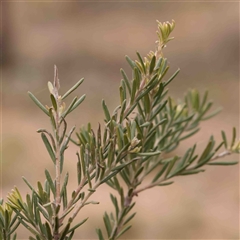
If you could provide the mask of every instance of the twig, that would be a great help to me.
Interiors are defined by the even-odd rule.
[[[228,150],[225,151],[213,157],[210,161],[213,161],[217,159],[222,158],[224,157],[232,154],[232,152]]]

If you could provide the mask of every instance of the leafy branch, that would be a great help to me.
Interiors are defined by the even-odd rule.
[[[107,235],[105,238],[102,229],[97,229],[98,239],[116,240],[131,228],[130,221],[135,217],[136,213],[132,211],[135,205],[134,198],[143,191],[158,186],[166,186],[173,183],[173,178],[177,176],[193,175],[205,171],[203,167],[207,165],[233,165],[238,162],[217,161],[228,155],[240,152],[240,142],[236,137],[236,129],[233,128],[232,138],[229,145],[225,132],[222,130],[222,142],[217,145],[212,135],[200,156],[196,152],[196,144],[189,148],[182,157],[172,153],[182,141],[192,136],[198,132],[200,123],[216,115],[220,109],[209,112],[213,103],[208,100],[207,90],[202,97],[196,89],[192,89],[187,92],[183,100],[175,100],[169,96],[167,87],[179,73],[179,69],[169,78],[165,80],[169,67],[167,59],[163,55],[163,50],[167,43],[173,39],[170,35],[175,26],[175,21],[162,23],[158,22],[158,39],[155,53],[151,51],[144,59],[137,51],[137,60],[133,61],[126,55],[126,59],[132,70],[131,80],[121,68],[122,80],[119,88],[120,102],[111,115],[105,100],[101,101],[105,120],[104,126],[99,125],[96,131],[92,128],[90,123],[76,132],[77,139],[73,139],[74,126],[68,131],[67,116],[83,102],[86,96],[74,97],[67,107],[64,100],[83,83],[84,79],[80,79],[77,83],[64,94],[60,95],[60,84],[57,67],[54,67],[54,80],[48,84],[51,106],[45,106],[29,91],[29,96],[49,119],[52,127],[51,131],[44,129],[38,130],[51,160],[55,168],[55,177],[45,168],[45,183],[37,182],[36,189],[24,176],[23,179],[31,191],[24,200],[16,186],[8,196],[6,203],[0,202],[0,238],[5,240],[16,239],[16,229],[21,224],[31,233],[30,240],[72,240],[76,230],[86,222],[88,218],[84,218],[81,222],[74,223],[76,217],[84,206],[99,203],[91,200],[92,195],[96,192],[99,186],[105,183],[116,191],[117,196],[109,194],[116,212],[108,214],[106,211],[103,217]],[[78,146],[78,150],[76,154],[76,165],[77,183],[73,190],[68,188],[69,173],[64,173],[64,154],[71,142]],[[153,172],[156,172],[151,181],[142,186],[148,174],[152,176]]]
[[[175,156],[168,158],[164,157],[166,153],[171,153],[179,146],[180,142],[194,135],[200,130],[199,126],[200,122],[208,119],[216,115],[222,109],[217,109],[210,113],[208,113],[213,103],[208,100],[208,92],[206,91],[202,99],[197,90],[193,89],[188,91],[183,101],[176,101],[172,98],[167,96],[168,91],[167,86],[176,76],[179,72],[179,69],[166,81],[162,80],[169,68],[167,59],[163,57],[162,49],[171,38],[168,37],[175,25],[174,20],[173,23],[158,23],[159,30],[157,33],[159,38],[156,52],[151,52],[143,59],[137,51],[138,61],[133,61],[126,55],[126,59],[132,69],[133,78],[130,80],[122,69],[121,71],[123,78],[120,87],[120,101],[121,105],[110,115],[105,103],[104,109],[107,125],[113,136],[117,136],[118,152],[128,143],[130,143],[129,150],[130,154],[126,154],[123,162],[128,162],[136,156],[140,156],[141,160],[132,163],[123,168],[119,174],[112,179],[109,179],[107,183],[110,187],[117,191],[119,199],[111,194],[110,196],[115,209],[115,214],[110,213],[110,215],[105,212],[103,219],[107,233],[107,239],[112,240],[117,239],[132,226],[128,224],[136,213],[131,213],[132,208],[134,207],[133,198],[143,191],[156,186],[166,186],[173,183],[172,178],[176,176],[195,174],[205,171],[201,166],[208,165],[233,165],[238,162],[213,162],[217,159],[233,153],[239,153],[239,146],[240,142],[236,140],[236,128],[233,129],[233,139],[230,147],[228,147],[226,137],[224,132],[222,132],[223,140],[214,150],[215,142],[213,135],[210,140],[200,157],[195,153],[196,144],[187,150],[183,157]],[[147,175],[152,174],[153,170],[157,172],[152,181],[145,186],[141,186]],[[99,239],[105,239],[101,229],[96,229]],[[226,146],[224,152],[217,154],[217,152],[222,146]],[[125,191],[119,180],[122,179],[126,186]],[[118,110],[120,113],[118,118]]]

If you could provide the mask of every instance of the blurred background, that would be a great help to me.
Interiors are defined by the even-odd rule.
[[[164,52],[170,63],[169,77],[179,67],[182,71],[169,86],[171,95],[180,99],[188,88],[198,88],[202,93],[206,88],[210,91],[209,95],[215,102],[214,107],[223,106],[223,111],[213,119],[202,124],[202,131],[193,138],[185,142],[175,153],[181,155],[194,141],[198,143],[199,152],[213,133],[220,142],[220,131],[225,130],[231,138],[232,126],[239,127],[239,4],[223,2],[182,2],[75,2],[2,2],[2,9],[2,108],[2,163],[1,194],[4,198],[16,184],[23,194],[30,191],[21,179],[24,175],[35,187],[38,180],[44,181],[44,168],[53,169],[52,163],[36,130],[40,128],[50,129],[50,125],[45,115],[36,107],[27,94],[28,89],[45,104],[50,104],[46,82],[53,81],[53,65],[58,65],[62,94],[82,77],[86,79],[76,94],[81,95],[86,93],[87,97],[83,104],[70,117],[68,126],[75,125],[79,128],[90,121],[95,129],[98,122],[102,123],[103,115],[101,108],[101,99],[105,99],[111,111],[118,105],[118,88],[121,78],[119,69],[124,68],[129,75],[131,70],[124,58],[126,54],[136,60],[136,50],[144,56],[151,50],[155,50],[156,33],[157,27],[156,21],[176,21],[176,27],[172,35],[176,39],[170,42]],[[206,173],[178,178],[172,186],[151,189],[142,193],[135,199],[137,215],[133,221],[133,227],[124,237],[128,239],[239,239],[239,166],[220,167],[208,166]],[[109,188],[103,185],[91,199],[100,201],[100,205],[88,205],[79,215],[78,220],[91,217],[77,232],[75,239],[96,239],[95,228],[103,226],[102,217],[105,210],[112,210],[109,198]],[[70,174],[70,189],[74,188],[76,181],[75,173],[76,149],[71,146],[65,159],[66,167]],[[19,229],[18,239],[28,239],[29,233],[24,229]],[[225,159],[230,161],[239,159],[236,154]]]

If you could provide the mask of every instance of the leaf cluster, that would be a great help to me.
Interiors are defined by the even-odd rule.
[[[7,203],[0,202],[0,238],[5,240],[16,239],[15,231],[20,223],[31,233],[30,240],[45,240],[49,239],[62,240],[69,240],[73,238],[75,232],[88,218],[83,219],[80,223],[74,223],[74,219],[84,206],[99,203],[90,199],[94,193],[101,184],[106,184],[114,190],[117,195],[109,194],[115,211],[111,213],[105,212],[103,217],[105,232],[99,228],[96,230],[99,239],[116,240],[132,227],[129,224],[136,214],[133,210],[135,205],[134,199],[143,191],[154,187],[172,185],[174,177],[196,174],[205,171],[204,165],[233,165],[238,162],[216,161],[224,156],[240,152],[240,142],[236,138],[236,131],[234,127],[230,144],[225,134],[222,130],[222,140],[218,145],[212,135],[201,154],[197,153],[195,144],[187,149],[183,156],[178,156],[174,152],[181,142],[197,133],[201,122],[216,115],[220,109],[209,112],[213,103],[208,98],[207,90],[202,97],[196,89],[190,89],[181,101],[168,96],[168,86],[179,73],[179,69],[166,80],[166,77],[170,67],[166,58],[163,57],[162,50],[168,41],[174,38],[169,36],[175,26],[175,21],[163,23],[158,22],[158,39],[156,52],[150,52],[144,59],[137,51],[137,60],[133,61],[126,55],[126,59],[132,70],[131,78],[121,69],[122,78],[119,89],[119,105],[111,112],[103,99],[102,103],[105,125],[99,125],[95,132],[90,123],[76,131],[76,139],[72,138],[75,127],[68,130],[67,121],[67,116],[81,104],[85,98],[85,93],[79,99],[76,95],[67,107],[64,100],[71,94],[83,83],[84,79],[81,79],[61,97],[59,90],[60,84],[56,65],[54,69],[54,83],[48,82],[51,106],[45,106],[29,91],[29,96],[33,101],[48,117],[52,127],[52,132],[42,128],[37,131],[40,135],[55,169],[54,178],[46,168],[44,183],[38,182],[36,188],[23,177],[30,191],[24,200],[16,186],[9,195]],[[77,179],[76,186],[72,191],[68,186],[69,174],[64,172],[64,154],[71,141],[79,148],[76,154],[76,171]],[[151,178],[150,182],[146,182],[147,177]],[[219,154],[220,148],[225,150]]]

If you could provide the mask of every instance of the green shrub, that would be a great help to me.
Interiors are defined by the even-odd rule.
[[[29,96],[49,119],[52,127],[51,131],[44,129],[38,130],[55,168],[55,177],[51,176],[48,170],[45,170],[46,179],[44,183],[38,182],[36,190],[24,177],[23,179],[32,192],[23,198],[16,186],[8,196],[6,203],[0,202],[0,238],[5,240],[16,239],[16,230],[20,223],[28,230],[31,235],[28,239],[43,240],[49,239],[60,240],[72,239],[76,230],[88,220],[87,216],[82,222],[72,224],[75,218],[82,208],[89,204],[99,204],[90,198],[101,184],[106,184],[115,190],[116,195],[110,194],[111,200],[114,206],[115,212],[109,214],[105,212],[103,218],[106,230],[96,229],[99,239],[117,239],[129,229],[131,220],[135,216],[134,207],[134,198],[141,192],[153,187],[171,185],[176,176],[191,175],[206,171],[203,166],[210,165],[234,165],[238,162],[218,161],[223,157],[240,151],[240,142],[236,140],[236,131],[234,127],[231,140],[227,140],[226,134],[222,130],[222,139],[221,143],[216,143],[212,135],[200,155],[196,154],[196,143],[189,147],[183,156],[175,155],[174,151],[182,141],[192,136],[200,130],[199,126],[200,122],[209,119],[218,113],[219,109],[209,112],[213,102],[208,100],[208,92],[205,92],[202,97],[196,89],[189,90],[182,101],[176,101],[168,95],[168,86],[179,72],[179,68],[170,78],[165,81],[165,76],[169,68],[167,59],[163,55],[163,49],[169,41],[173,39],[170,35],[175,26],[175,21],[163,23],[158,22],[158,38],[156,52],[151,51],[144,59],[137,53],[138,60],[133,61],[126,55],[126,59],[132,69],[132,75],[131,79],[121,68],[122,79],[119,87],[120,103],[111,114],[104,100],[102,102],[102,106],[105,117],[105,124],[93,130],[90,123],[85,127],[76,132],[76,138],[73,137],[74,127],[67,131],[67,116],[83,102],[85,95],[73,98],[69,106],[65,105],[64,100],[83,83],[84,78],[77,82],[74,86],[61,96],[59,92],[60,86],[57,67],[55,66],[54,82],[48,82],[51,107],[46,107],[29,91]],[[70,143],[78,145],[76,174],[78,181],[75,189],[68,200],[68,172],[63,177],[64,161],[64,154]],[[148,175],[153,178],[150,182],[142,184]],[[166,157],[166,153],[173,153]]]

